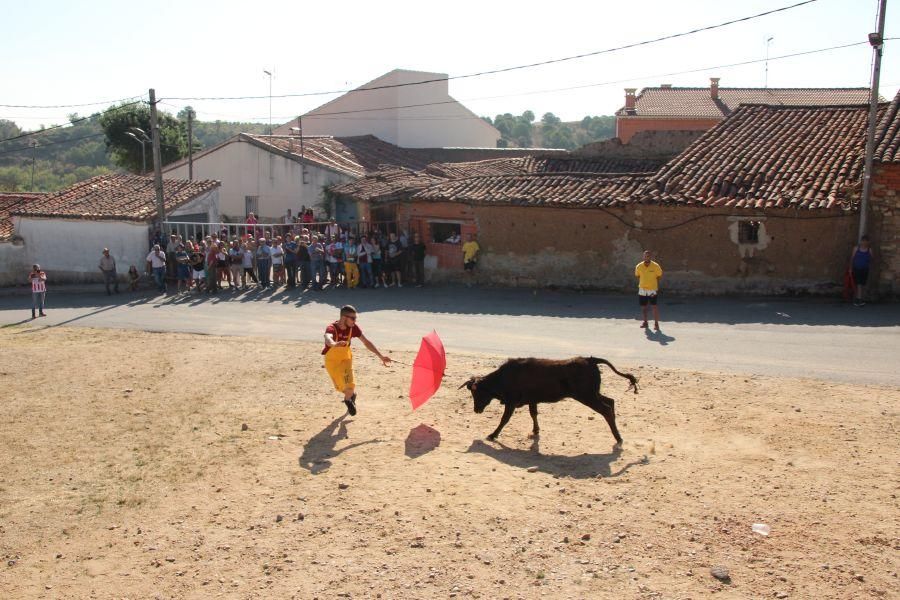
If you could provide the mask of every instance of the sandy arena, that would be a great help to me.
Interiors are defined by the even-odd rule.
[[[603,392],[615,398],[625,448],[616,454],[605,420],[573,401],[542,407],[540,446],[528,438],[532,420],[520,409],[495,444],[484,440],[501,418],[497,403],[476,416],[468,391],[455,389],[470,375],[487,373],[506,357],[450,355],[445,385],[429,403],[413,414],[407,399],[409,367],[383,368],[373,356],[356,348],[360,415],[348,418],[323,369],[319,344],[264,340],[20,325],[0,329],[4,425],[0,437],[0,598],[705,598],[897,598],[900,587],[900,431],[900,389],[805,380],[661,370],[614,360],[618,368],[640,376],[640,395],[626,394],[627,382],[603,368]],[[751,532],[753,522],[771,526],[768,537]],[[724,582],[710,574],[717,565],[728,571]],[[412,362],[412,353],[392,353],[399,361]]]

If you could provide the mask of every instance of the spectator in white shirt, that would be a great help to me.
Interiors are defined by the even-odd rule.
[[[147,264],[147,270],[153,274],[158,290],[162,293],[166,293],[166,255],[161,249],[160,245],[156,244],[146,258]]]

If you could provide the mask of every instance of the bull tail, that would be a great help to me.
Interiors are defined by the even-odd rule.
[[[636,395],[638,392],[637,379],[634,375],[620,372],[616,368],[612,363],[605,359],[593,357],[589,357],[588,360],[594,365],[604,364],[613,370],[613,372],[620,376],[629,380],[630,384],[628,389],[633,389]]]

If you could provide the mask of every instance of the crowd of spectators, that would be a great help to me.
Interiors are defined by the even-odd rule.
[[[426,247],[418,232],[411,235],[403,228],[387,233],[377,228],[362,232],[342,227],[333,220],[326,223],[311,223],[312,214],[305,211],[303,219],[287,216],[283,225],[260,226],[252,213],[244,226],[237,228],[225,226],[218,232],[196,236],[192,239],[172,230],[167,242],[158,231],[151,241],[152,247],[146,258],[146,272],[151,275],[158,291],[166,291],[168,282],[175,282],[177,293],[213,293],[223,290],[246,290],[251,287],[322,290],[340,288],[385,288],[424,285]],[[100,265],[108,282],[115,280],[115,272],[110,276],[103,266],[109,253],[105,252]]]

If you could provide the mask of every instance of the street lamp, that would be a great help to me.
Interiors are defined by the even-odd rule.
[[[30,191],[33,192],[34,190],[34,182],[35,168],[36,156],[35,152],[38,145],[37,141],[32,139],[30,143],[32,150],[32,159],[31,178],[31,182]]]
[[[272,73],[267,70],[263,70],[264,74],[266,74],[269,78],[269,127],[268,134],[272,136]]]
[[[147,168],[146,163],[146,157],[145,146],[147,143],[151,143],[151,140],[143,130],[137,127],[130,127],[130,131],[126,131],[125,135],[133,139],[141,145],[143,166],[142,175],[146,175]]]

